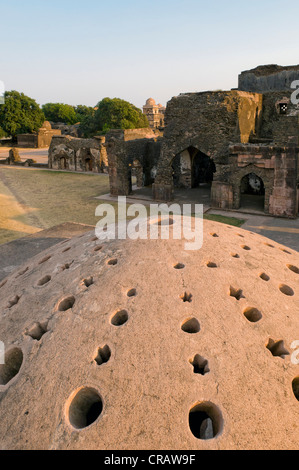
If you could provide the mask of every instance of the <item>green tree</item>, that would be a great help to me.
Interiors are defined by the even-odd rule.
[[[116,98],[113,99],[105,98],[97,104],[97,109],[93,116],[85,118],[81,123],[80,128],[84,136],[95,135],[101,133],[105,133],[112,129],[125,129],[144,128],[149,126],[148,121],[146,116],[142,112],[142,111],[127,101]]]
[[[5,133],[15,139],[18,134],[23,133],[29,133],[36,132],[42,125],[45,119],[44,114],[35,100],[23,94],[16,91],[5,92],[5,103],[0,106],[0,126]]]
[[[6,137],[6,134],[2,128],[0,126],[0,139]]]
[[[94,116],[95,112],[95,109],[92,107],[87,106],[83,105],[79,105],[75,107],[75,111],[77,116],[77,122],[81,122],[85,117],[90,117]]]
[[[66,104],[60,103],[48,103],[44,105],[43,104],[42,109],[48,121],[56,122],[60,122],[72,125],[78,122],[76,112],[74,106]]]

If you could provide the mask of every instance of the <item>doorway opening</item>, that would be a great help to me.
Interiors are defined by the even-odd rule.
[[[240,204],[241,208],[245,208],[252,209],[259,211],[264,211],[265,201],[265,188],[263,180],[258,176],[254,173],[249,173],[242,178],[241,183],[241,188],[240,186],[241,193]]]

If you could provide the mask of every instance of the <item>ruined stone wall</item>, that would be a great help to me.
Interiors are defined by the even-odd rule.
[[[125,140],[125,134],[121,131],[111,131],[106,136],[106,146],[109,166],[110,192],[113,195],[129,195],[132,190],[132,168],[138,169],[136,176],[138,176],[138,185],[140,185],[142,178],[142,184],[146,186],[153,183],[160,154],[161,144],[161,138],[139,138],[132,140]],[[136,135],[133,131],[130,136]],[[136,133],[140,137],[141,133]],[[142,177],[141,174],[141,166],[142,168]]]
[[[239,76],[239,82],[238,89],[244,91],[260,93],[264,93],[276,91],[282,91],[286,92],[290,90],[291,83],[296,80],[299,80],[299,65],[283,67],[276,65],[268,65],[266,66],[260,66],[254,69],[242,72]]]
[[[153,188],[153,195],[155,199],[171,199],[173,189],[172,172],[172,162],[175,157],[191,146],[211,157],[217,164],[228,157],[228,145],[233,142],[247,143],[251,136],[258,134],[261,123],[262,103],[262,95],[243,92],[234,90],[226,92],[211,92],[184,94],[173,98],[167,105],[165,120],[165,128],[162,149],[156,179]]]
[[[250,173],[254,173],[263,180],[265,191],[265,201],[264,208],[265,212],[276,216],[287,217],[296,217],[298,212],[297,201],[298,161],[299,149],[290,147],[280,147],[257,145],[233,145],[229,147],[230,155],[226,166],[223,172],[219,168],[212,186],[212,198],[211,203],[213,207],[225,209],[239,209],[241,196],[241,184],[242,178]]]
[[[19,134],[17,137],[18,146],[25,148],[46,148],[50,146],[52,139],[53,135],[61,135],[61,130],[45,130],[41,129],[39,132],[31,134]]]
[[[75,171],[86,171],[101,172],[108,171],[107,166],[107,157],[105,145],[105,138],[80,139],[68,136],[53,137],[49,150],[49,168],[58,169],[63,169]]]
[[[19,134],[17,137],[18,146],[24,148],[37,148],[38,143],[37,134]]]

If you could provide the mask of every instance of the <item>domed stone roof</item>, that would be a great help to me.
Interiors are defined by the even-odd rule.
[[[147,106],[155,106],[156,104],[155,100],[153,98],[149,98],[148,100],[147,98],[146,105]]]
[[[42,128],[44,128],[48,130],[51,130],[52,128],[52,127],[49,121],[44,121],[43,126],[42,124]]]
[[[298,366],[292,362],[292,344],[299,339],[299,254],[259,235],[237,228],[205,220],[203,247],[197,251],[185,251],[185,240],[133,240],[98,241],[93,232],[59,244],[35,258],[0,283],[0,338],[6,346],[6,363],[0,367],[0,440],[2,449],[255,449],[298,448],[299,422],[299,379]]]

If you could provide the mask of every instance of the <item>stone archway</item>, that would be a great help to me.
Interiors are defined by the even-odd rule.
[[[206,154],[202,152],[197,148],[190,145],[189,147],[177,154],[172,161],[173,179],[174,187],[188,189],[197,188],[201,185],[211,185],[216,168],[213,160]]]
[[[59,164],[59,169],[64,170],[70,169],[69,168],[69,164],[67,156],[63,155],[60,155],[59,158],[58,162]]]
[[[264,197],[264,206],[265,207],[258,209],[267,213],[269,212],[269,205],[274,185],[274,170],[270,169],[261,168],[254,165],[255,164],[251,164],[239,169],[231,174],[231,178],[230,182],[232,186],[233,196],[233,209],[240,209],[241,205],[241,190],[242,192],[241,183],[243,178],[250,174],[252,174],[260,180],[262,180],[263,185],[264,189],[264,194],[259,195]],[[243,188],[244,191],[244,185]]]
[[[89,172],[93,171],[93,164],[92,160],[89,155],[85,160],[85,170],[86,172],[91,171]]]

